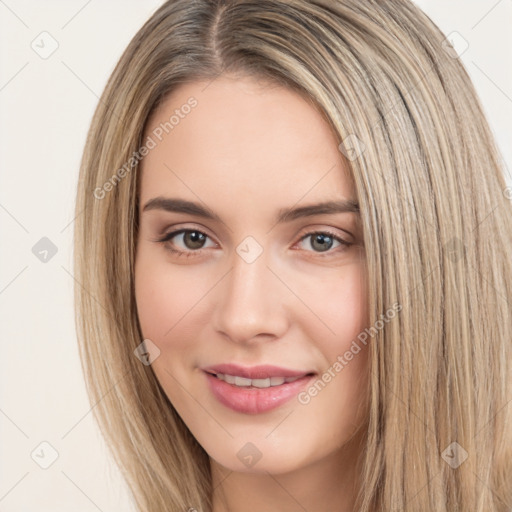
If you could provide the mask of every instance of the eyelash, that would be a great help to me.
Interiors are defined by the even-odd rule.
[[[328,230],[315,230],[317,231],[312,231],[305,234],[299,239],[298,243],[299,243],[308,238],[317,235],[327,235],[342,245],[341,252],[354,244],[349,242],[348,242],[332,232]],[[160,239],[156,240],[156,242],[167,244],[171,241],[171,239],[180,234],[194,232],[199,233],[210,239],[212,239],[207,234],[197,229],[179,229],[166,234]],[[168,246],[166,249],[178,257],[193,257],[198,256],[206,249],[188,250],[181,250]],[[328,257],[341,251],[339,251],[328,249],[326,252],[310,251],[305,252],[311,252],[321,257]]]

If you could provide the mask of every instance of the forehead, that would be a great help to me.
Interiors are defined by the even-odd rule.
[[[141,201],[157,195],[180,192],[189,197],[200,192],[228,204],[234,196],[253,202],[283,201],[283,196],[288,199],[285,204],[296,201],[306,194],[310,200],[354,197],[346,161],[338,149],[336,137],[325,120],[312,104],[296,92],[284,87],[250,78],[233,78],[222,76],[210,82],[194,82],[181,85],[171,93],[153,114],[147,125],[145,137],[151,137],[155,145],[144,158],[142,164]]]

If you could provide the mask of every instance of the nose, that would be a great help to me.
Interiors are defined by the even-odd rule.
[[[231,270],[217,287],[215,310],[213,317],[213,324],[216,331],[235,343],[251,343],[260,340],[269,340],[281,338],[289,327],[289,320],[285,287],[268,267],[265,250],[261,256],[249,264],[235,252]]]

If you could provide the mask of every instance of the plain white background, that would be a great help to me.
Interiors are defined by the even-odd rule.
[[[132,511],[127,492],[116,468],[110,460],[101,436],[94,422],[87,399],[76,344],[73,315],[72,239],[74,198],[80,158],[92,114],[107,80],[123,50],[138,29],[163,1],[159,0],[62,1],[0,0],[0,164],[2,183],[0,190],[0,212],[2,243],[2,263],[0,267],[0,309],[2,313],[2,341],[0,409],[0,508],[3,512]],[[512,162],[512,0],[422,0],[417,2],[447,35],[456,32],[470,45],[461,57],[475,84],[509,169]],[[44,60],[30,45],[46,30],[58,44],[56,51]],[[44,236],[51,241],[57,252],[44,263],[31,250]]]

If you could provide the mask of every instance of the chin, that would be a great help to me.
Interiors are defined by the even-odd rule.
[[[219,449],[218,445],[212,451],[208,451],[209,456],[213,461],[227,470],[239,473],[262,474],[271,474],[276,475],[289,473],[302,468],[313,462],[315,458],[313,454],[309,458],[304,451],[304,446],[280,446],[278,449],[267,441],[263,440],[259,442],[244,441],[240,443],[235,442],[230,446],[225,446]]]

